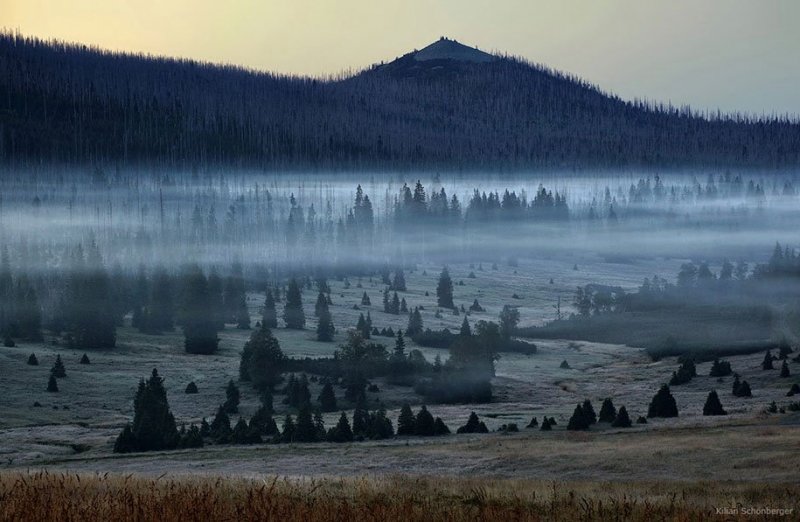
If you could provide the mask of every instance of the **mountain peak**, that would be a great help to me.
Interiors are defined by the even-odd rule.
[[[481,63],[495,61],[496,57],[490,54],[468,46],[442,36],[439,40],[414,53],[413,56],[416,61],[443,60],[451,60],[464,62]]]

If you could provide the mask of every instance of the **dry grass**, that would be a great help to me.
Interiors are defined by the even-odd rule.
[[[390,477],[375,479],[270,480],[256,481],[232,478],[148,477],[140,475],[99,475],[38,472],[34,473],[8,472],[0,475],[0,520],[45,521],[173,520],[279,520],[283,522],[324,520],[339,521],[378,520],[384,521],[495,520],[601,521],[616,520],[703,520],[720,519],[714,508],[745,506],[800,510],[800,487],[796,485],[772,485],[696,482],[638,482],[629,484],[594,482],[559,483],[542,481]]]

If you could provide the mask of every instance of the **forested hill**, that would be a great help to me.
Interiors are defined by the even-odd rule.
[[[800,165],[800,123],[788,119],[752,120],[737,115],[702,117],[683,109],[622,101],[584,82],[514,58],[493,56],[447,39],[351,76],[328,79],[278,76],[234,67],[136,55],[116,54],[76,45],[40,41],[6,33],[0,36],[0,162],[7,164],[145,164],[182,167],[218,165],[270,168],[478,169],[509,170],[543,167],[692,166],[741,167],[791,167]]]

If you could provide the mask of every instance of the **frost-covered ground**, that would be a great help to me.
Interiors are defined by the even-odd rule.
[[[769,440],[769,432],[787,444],[799,441],[797,431],[773,423],[792,422],[793,415],[765,417],[762,412],[769,402],[787,403],[786,392],[795,378],[779,379],[777,370],[766,372],[759,369],[763,354],[731,357],[732,368],[750,383],[754,397],[746,400],[732,397],[730,376],[719,381],[707,376],[711,363],[698,364],[698,378],[672,389],[682,415],[678,419],[651,421],[647,426],[636,426],[625,436],[607,428],[593,428],[598,434],[578,435],[562,431],[577,402],[589,398],[599,412],[601,398],[611,397],[617,406],[625,405],[633,418],[644,413],[655,390],[678,367],[674,357],[652,362],[639,348],[568,340],[537,340],[538,353],[531,355],[503,353],[497,363],[494,403],[481,405],[431,405],[432,414],[442,417],[454,432],[474,409],[492,429],[513,421],[523,428],[533,416],[554,416],[560,424],[552,434],[531,431],[507,438],[499,433],[485,437],[455,436],[426,441],[415,439],[341,446],[213,447],[196,452],[179,452],[166,457],[133,457],[109,461],[113,439],[132,414],[132,397],[138,381],[156,367],[165,379],[170,405],[179,423],[191,423],[212,415],[224,398],[224,385],[238,374],[239,352],[250,333],[233,329],[222,331],[219,351],[211,356],[185,355],[180,331],[161,336],[143,335],[128,327],[120,329],[117,349],[90,353],[91,365],[78,365],[81,353],[45,342],[0,349],[0,466],[64,466],[88,469],[124,469],[138,472],[167,467],[190,472],[205,466],[223,472],[303,474],[316,455],[328,462],[314,469],[314,473],[349,474],[402,471],[406,451],[419,472],[460,472],[475,468],[496,474],[515,463],[511,448],[528,452],[530,443],[571,454],[577,451],[574,442],[587,438],[595,449],[631,444],[629,451],[644,451],[648,444],[677,444],[682,437],[698,437],[679,430],[691,426],[692,433],[728,437],[733,448],[751,443],[737,438],[743,432]],[[491,261],[477,265],[451,265],[456,304],[468,306],[477,298],[487,312],[469,314],[469,321],[494,320],[504,304],[519,305],[523,324],[539,324],[554,317],[559,295],[565,312],[576,285],[599,281],[634,289],[645,275],[673,275],[680,260],[651,259],[622,264],[589,257],[571,259],[521,259],[515,268],[499,261],[495,271]],[[307,331],[274,331],[289,356],[330,356],[360,313],[370,311],[374,326],[398,328],[406,326],[407,317],[384,314],[381,305],[382,286],[378,279],[365,278],[331,282],[337,344],[314,341],[313,292],[306,289],[303,296],[309,321]],[[425,327],[457,329],[464,317],[447,313],[435,319],[435,287],[441,266],[421,265],[406,274],[408,292],[401,293],[410,307],[422,306]],[[394,421],[403,401],[418,406],[422,400],[408,388],[391,386],[377,380],[381,392],[368,394],[373,405],[383,403]],[[59,380],[60,393],[45,393],[49,370],[57,354],[62,354],[68,377]],[[707,418],[700,414],[709,390],[717,389],[729,417]],[[248,384],[242,384],[241,415],[250,416],[259,403]],[[251,294],[249,300],[254,323],[258,319],[263,295]],[[443,350],[420,348],[428,360],[448,354]],[[541,476],[533,461],[520,465],[528,475]],[[195,381],[200,393],[188,396],[182,392],[188,382]],[[374,304],[354,310],[365,290]],[[285,411],[280,395],[276,395],[277,421]],[[37,353],[39,367],[25,364],[30,352]],[[800,375],[800,363],[790,363],[794,374]],[[376,337],[391,350],[393,340]],[[315,399],[320,387],[312,383],[312,395]],[[361,458],[362,452],[375,456],[375,461]],[[325,422],[333,423],[338,414],[329,414]],[[563,472],[569,476],[571,464],[564,464]],[[572,369],[559,368],[564,359]],[[410,340],[407,349],[418,348]]]

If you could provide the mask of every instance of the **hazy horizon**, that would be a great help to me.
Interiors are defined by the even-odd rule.
[[[233,2],[223,7],[209,1],[131,2],[112,0],[98,4],[85,0],[67,2],[48,0],[0,0],[0,27],[34,37],[72,41],[116,51],[137,52],[240,65],[273,72],[317,76],[358,69],[395,58],[445,36],[486,51],[513,54],[580,77],[626,99],[642,98],[702,109],[764,114],[800,114],[800,101],[792,89],[800,80],[800,71],[794,64],[800,45],[793,24],[800,14],[800,4],[784,0],[761,3],[715,0],[697,4],[683,0],[663,5],[622,0],[600,3],[569,1],[556,4],[508,1],[487,8],[476,2],[441,1],[431,5],[420,1],[376,3],[352,0],[334,5],[308,1]]]

